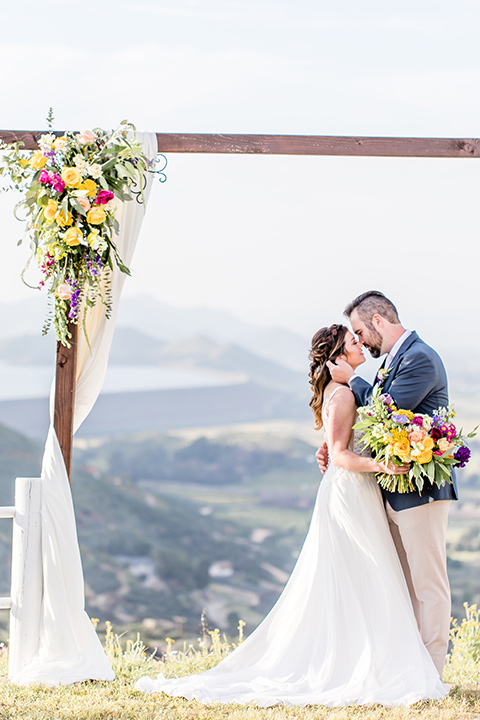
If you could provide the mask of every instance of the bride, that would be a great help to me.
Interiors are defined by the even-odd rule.
[[[160,692],[205,702],[253,702],[263,707],[278,704],[340,706],[354,704],[408,705],[422,699],[439,699],[446,696],[448,688],[442,683],[418,632],[407,588],[391,537],[380,491],[374,476],[376,472],[399,472],[398,466],[385,465],[363,455],[357,431],[352,431],[356,410],[354,398],[349,387],[332,382],[326,363],[343,357],[354,369],[365,361],[361,346],[347,328],[341,325],[333,325],[317,332],[312,341],[310,378],[313,394],[311,402],[317,428],[325,427],[330,463],[320,486],[308,534],[292,575],[275,606],[252,634],[216,667],[198,675],[170,679],[142,677],[134,687],[145,692]]]

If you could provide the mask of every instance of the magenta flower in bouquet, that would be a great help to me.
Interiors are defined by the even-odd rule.
[[[451,483],[451,467],[464,467],[470,458],[470,450],[465,439],[475,437],[477,427],[465,437],[462,430],[458,431],[453,421],[455,414],[452,406],[439,408],[431,416],[397,408],[392,397],[387,393],[381,393],[381,388],[376,386],[369,405],[358,408],[358,420],[354,428],[362,431],[364,445],[371,449],[376,461],[393,462],[399,465],[412,463],[408,474],[389,475],[384,473],[376,475],[379,483],[385,490],[402,492],[422,491],[427,481],[440,487],[447,483]]]

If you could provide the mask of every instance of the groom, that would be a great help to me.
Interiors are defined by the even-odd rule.
[[[421,495],[417,492],[403,493],[382,490],[391,532],[406,579],[421,636],[441,677],[448,648],[451,606],[450,590],[446,567],[446,533],[451,499],[457,499],[457,490],[454,472],[452,472],[452,485],[446,484],[440,488],[426,481]],[[373,384],[381,383],[383,390],[393,397],[397,407],[431,415],[439,406],[448,406],[448,389],[445,369],[439,355],[415,334],[401,325],[396,308],[386,296],[376,291],[367,291],[354,300],[344,309],[354,333],[374,358],[388,354]],[[344,360],[337,360],[336,364],[328,363],[332,380],[349,385],[359,406],[367,405],[374,387],[355,373]],[[325,470],[326,450],[324,446],[316,453],[321,470]]]

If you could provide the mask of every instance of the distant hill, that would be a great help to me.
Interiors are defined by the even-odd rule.
[[[133,328],[144,335],[167,342],[175,341],[185,337],[204,335],[221,344],[233,343],[242,346],[257,355],[269,359],[295,370],[302,370],[305,366],[308,349],[308,339],[280,327],[266,327],[251,325],[243,322],[230,313],[204,308],[175,308],[146,297],[125,298],[121,300],[117,322],[117,331],[121,328]],[[0,329],[0,350],[4,341],[29,335],[40,337],[44,318],[45,303],[36,298],[15,304],[0,304],[0,314],[2,318]],[[54,337],[51,332],[47,339],[43,339],[44,347],[53,347]]]
[[[166,431],[178,428],[231,424],[276,419],[290,419],[311,420],[311,414],[306,401],[293,395],[251,382],[225,386],[104,394],[99,397],[92,411],[78,431],[76,437],[114,436],[141,432]],[[44,439],[49,428],[48,399],[3,400],[0,404],[0,422],[33,438]]]

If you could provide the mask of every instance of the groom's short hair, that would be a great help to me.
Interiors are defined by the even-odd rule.
[[[345,309],[344,314],[349,318],[354,310],[357,312],[361,320],[368,325],[371,321],[374,315],[378,314],[393,324],[398,324],[400,321],[396,307],[384,294],[378,291],[368,291],[363,293],[353,300]]]

